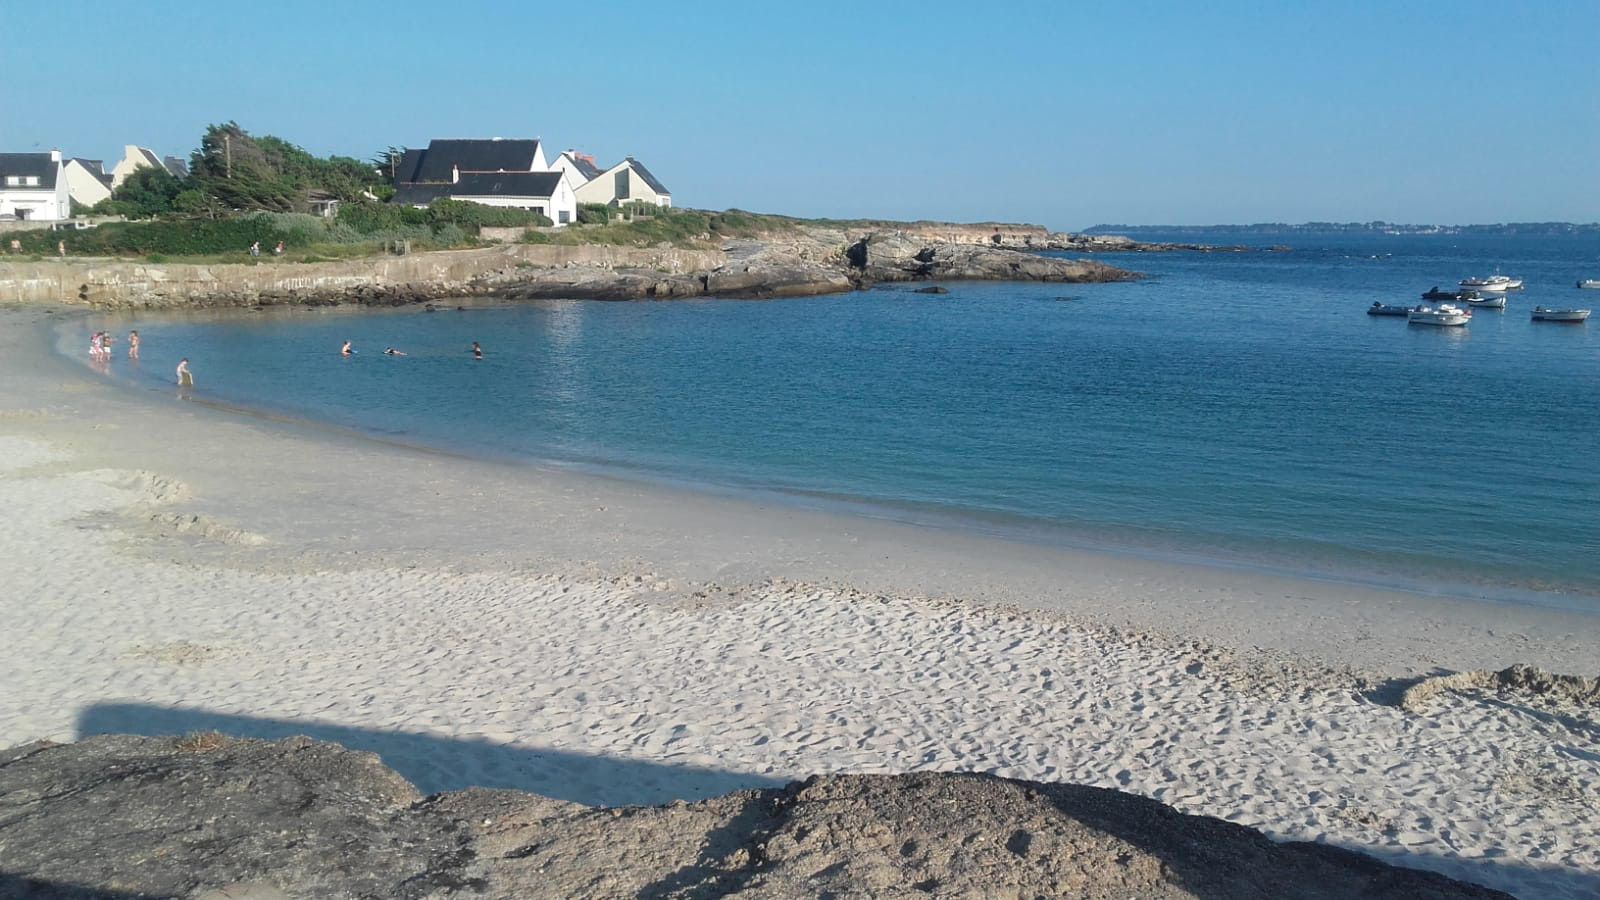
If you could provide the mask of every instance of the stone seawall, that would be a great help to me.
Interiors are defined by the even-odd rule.
[[[82,303],[105,307],[153,307],[247,305],[257,302],[337,302],[365,290],[387,293],[403,290],[415,299],[469,294],[474,281],[515,271],[575,267],[601,270],[642,269],[673,275],[716,268],[725,262],[725,254],[717,250],[651,249],[597,245],[570,246],[517,244],[470,250],[446,251],[317,263],[265,260],[257,264],[160,264],[106,260],[44,260],[37,262],[0,262],[0,303]]]

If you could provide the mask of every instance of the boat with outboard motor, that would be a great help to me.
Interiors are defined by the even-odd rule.
[[[1558,309],[1549,308],[1539,305],[1533,310],[1531,316],[1533,321],[1569,322],[1574,323],[1585,321],[1591,315],[1591,310],[1574,308]]]
[[[1408,324],[1419,324],[1437,326],[1465,326],[1471,319],[1471,310],[1463,309],[1452,304],[1441,304],[1436,307],[1420,305],[1408,311]]]
[[[1458,283],[1461,288],[1466,289],[1484,291],[1502,291],[1519,290],[1523,288],[1523,280],[1496,274],[1485,278],[1471,277],[1462,280]]]
[[[1370,316],[1408,316],[1411,311],[1411,307],[1399,305],[1387,305],[1375,300],[1365,313]]]

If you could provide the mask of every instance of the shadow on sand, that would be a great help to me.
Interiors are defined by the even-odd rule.
[[[789,780],[763,775],[506,745],[479,739],[442,737],[419,733],[350,727],[312,721],[282,720],[140,704],[102,703],[87,708],[79,717],[77,733],[79,739],[99,734],[176,735],[213,731],[236,737],[276,739],[302,735],[377,754],[389,766],[426,794],[477,787],[520,790],[590,806],[659,805],[678,799],[693,801],[742,789],[780,786]]]

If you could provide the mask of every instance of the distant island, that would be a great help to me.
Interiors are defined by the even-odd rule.
[[[1099,224],[1084,230],[1084,234],[1111,234],[1131,236],[1142,234],[1175,234],[1207,236],[1298,233],[1309,234],[1343,233],[1505,235],[1600,235],[1600,223],[1577,224],[1564,222],[1538,222],[1458,225],[1399,224],[1380,221],[1346,223],[1312,222],[1299,224],[1265,223],[1226,225],[1137,225]]]

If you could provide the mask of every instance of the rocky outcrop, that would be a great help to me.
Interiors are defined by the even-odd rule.
[[[802,783],[667,806],[599,809],[512,791],[467,790],[424,798],[375,756],[300,737],[276,741],[234,740],[211,734],[179,739],[103,735],[70,745],[31,744],[0,753],[0,895],[10,898],[167,897],[342,898],[684,897],[937,896],[1504,898],[1508,895],[1323,845],[1272,842],[1250,828],[1177,812],[1155,801],[1109,790],[958,774],[814,777]]]
[[[898,231],[878,231],[864,236],[850,245],[845,254],[852,271],[863,281],[952,280],[1001,280],[1063,282],[1099,282],[1132,280],[1139,275],[1095,261],[1058,258],[989,245],[934,242]]]

